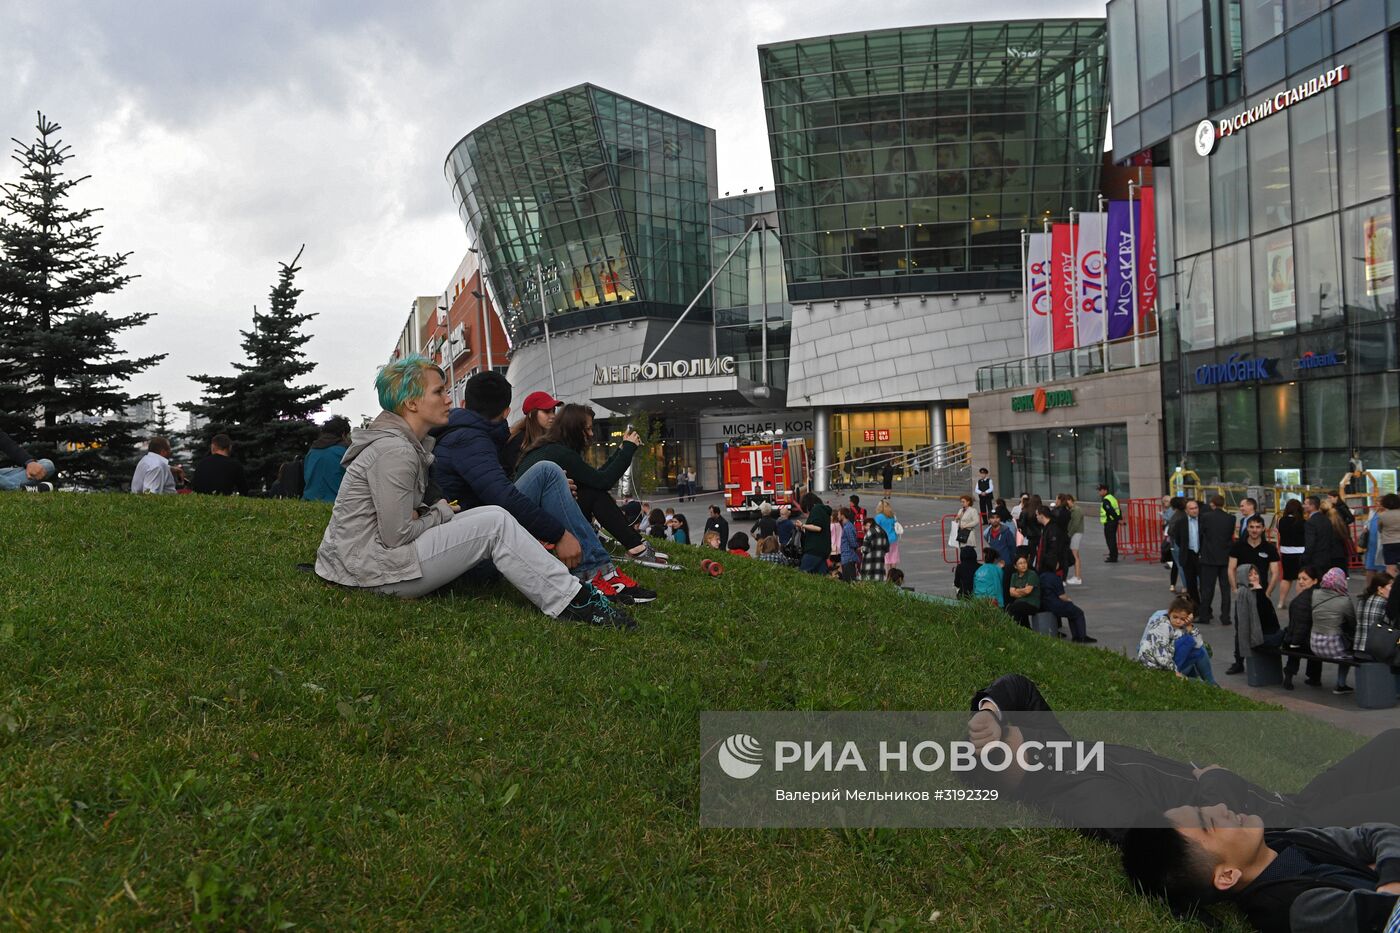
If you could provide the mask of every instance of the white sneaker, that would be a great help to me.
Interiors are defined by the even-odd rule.
[[[1065,581],[1067,585],[1082,585],[1082,580],[1077,577],[1070,577]]]

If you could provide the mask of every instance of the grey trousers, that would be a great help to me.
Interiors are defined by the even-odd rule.
[[[482,506],[457,513],[451,521],[429,529],[413,542],[423,574],[416,579],[373,587],[374,591],[406,598],[420,597],[448,584],[482,561],[490,560],[504,577],[531,602],[548,616],[558,617],[579,592],[579,580],[504,509],[497,506]]]

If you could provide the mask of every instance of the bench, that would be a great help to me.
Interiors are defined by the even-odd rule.
[[[1273,654],[1260,654],[1252,651],[1246,665],[1250,686],[1262,686],[1282,683],[1281,658],[1285,656],[1329,664],[1351,664],[1355,669],[1355,696],[1359,707],[1365,709],[1387,709],[1396,706],[1400,687],[1397,683],[1397,673],[1388,664],[1359,657],[1340,659],[1321,657],[1305,649],[1282,646]],[[1269,657],[1274,657],[1273,667],[1279,671],[1278,679],[1256,685],[1253,669],[1256,664],[1263,673],[1269,670]]]

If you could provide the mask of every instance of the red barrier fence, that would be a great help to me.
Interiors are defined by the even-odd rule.
[[[1139,561],[1160,562],[1163,536],[1162,507],[1160,498],[1134,498],[1121,502],[1124,519],[1119,528],[1118,545],[1120,556],[1133,557]]]

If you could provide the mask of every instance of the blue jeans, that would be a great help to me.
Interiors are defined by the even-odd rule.
[[[0,467],[0,490],[15,491],[27,485],[33,485],[33,481],[28,480],[25,467]],[[56,471],[52,460],[42,459],[37,461],[45,470],[46,474],[43,481],[51,480]]]
[[[818,555],[810,554],[804,554],[801,560],[800,569],[802,572],[810,574],[823,575],[827,572],[827,559]]]
[[[611,559],[603,548],[592,524],[585,519],[569,489],[566,474],[558,464],[542,460],[531,467],[514,482],[517,490],[544,511],[557,519],[578,539],[583,551],[582,559],[572,573],[581,579],[590,580],[597,571],[611,569]]]
[[[1186,677],[1199,679],[1214,686],[1219,686],[1214,678],[1209,656],[1203,653],[1199,658],[1189,662],[1181,671]]]

